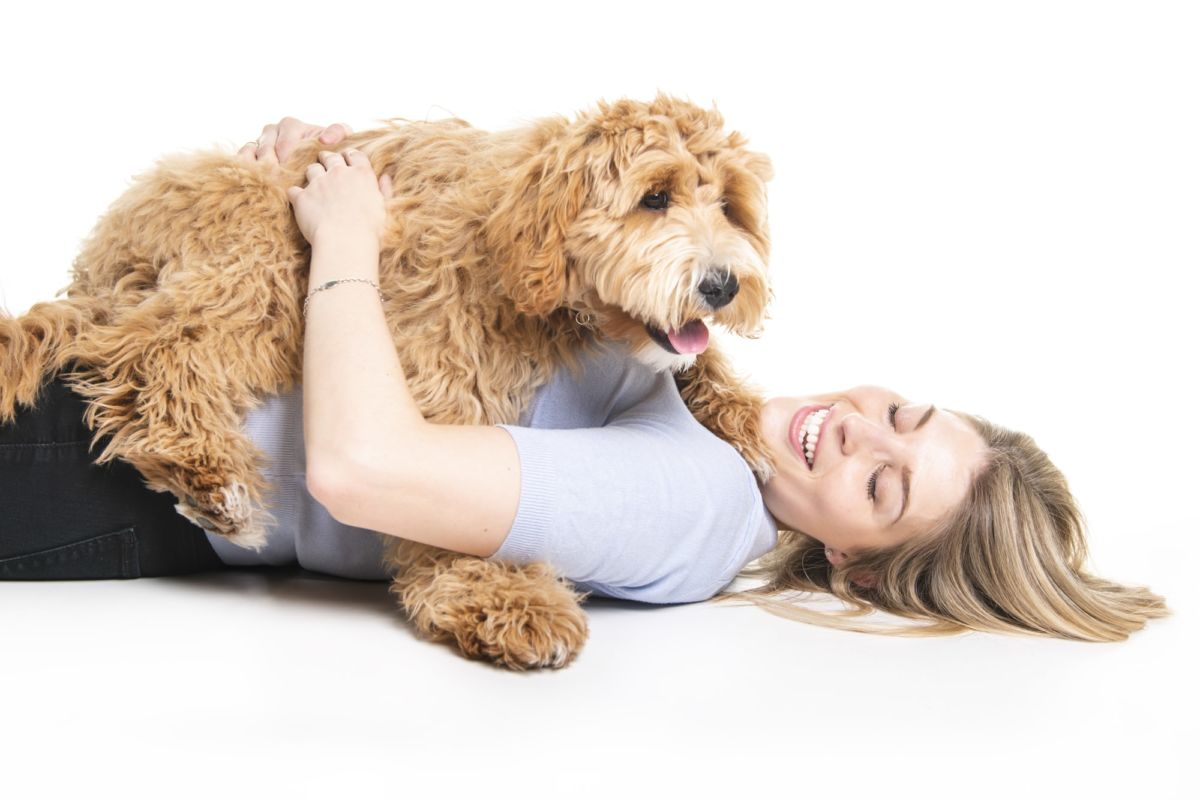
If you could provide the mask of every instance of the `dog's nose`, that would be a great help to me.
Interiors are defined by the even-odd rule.
[[[711,274],[702,281],[698,288],[699,292],[714,311],[730,303],[736,295],[739,289],[739,285],[735,276],[729,273]]]

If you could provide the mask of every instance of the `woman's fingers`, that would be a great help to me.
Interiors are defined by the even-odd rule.
[[[237,151],[237,157],[245,161],[265,161],[277,165],[287,160],[302,141],[317,138],[324,144],[335,144],[343,140],[353,129],[343,122],[323,127],[309,124],[292,117],[284,117],[280,122],[265,125],[259,139],[254,142],[248,142]]]
[[[302,141],[317,138],[324,144],[335,144],[345,138],[350,129],[348,125],[340,123],[324,127],[307,123],[293,117],[284,117],[278,124],[278,136],[275,146],[276,155],[280,162],[285,161]]]
[[[351,132],[350,126],[344,123],[335,123],[322,130],[319,137],[321,142],[327,144],[335,144]]]
[[[347,164],[347,160],[342,153],[330,151],[321,151],[318,156],[321,163],[326,169],[331,169],[335,166]]]
[[[329,151],[319,151],[318,156],[318,161],[308,165],[305,174],[308,185],[340,166],[369,170],[374,175],[369,159],[364,152],[351,148],[343,152]],[[390,197],[392,186],[390,176],[384,175],[378,179],[379,190],[384,197]],[[302,190],[298,187],[293,187],[287,191],[290,198],[294,197],[293,192],[298,195]]]
[[[265,125],[258,140],[254,142],[248,142],[237,151],[237,157],[245,161],[265,161],[277,165],[287,160],[302,141],[317,138],[324,144],[335,144],[343,140],[353,129],[343,122],[323,127],[306,123],[293,117],[284,117],[279,122]]]
[[[306,179],[310,185],[314,181],[323,175],[329,170],[339,165],[346,165],[346,161],[341,153],[329,151],[320,151],[318,155],[319,162],[315,162],[308,165],[305,171]]]
[[[374,170],[368,156],[363,152],[355,148],[347,148],[344,153],[347,164],[352,167],[356,167],[370,171],[374,176]]]
[[[275,148],[279,133],[279,126],[276,124],[269,124],[264,127],[258,141],[258,147],[256,151],[256,160],[261,161],[267,161],[273,163],[278,164],[278,159],[276,155]]]
[[[277,134],[274,146],[274,156],[280,162],[285,161],[300,141],[304,138],[305,129],[311,127],[292,117],[284,117],[277,125]]]
[[[324,165],[319,163],[313,163],[306,168],[305,175],[308,182],[310,184],[326,172]]]
[[[276,143],[276,155],[281,162],[286,160],[302,141],[317,137],[324,130],[321,126],[309,124],[293,117],[284,117],[278,125],[279,129],[278,139]]]

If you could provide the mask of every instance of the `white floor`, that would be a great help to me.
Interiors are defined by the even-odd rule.
[[[0,584],[0,764],[7,798],[49,797],[106,787],[134,797],[172,795],[364,796],[369,790],[404,796],[424,787],[437,796],[715,796],[769,791],[809,797],[822,790],[838,796],[1196,798],[1192,762],[1196,752],[1196,598],[1181,558],[1158,568],[1151,585],[1168,596],[1177,613],[1118,645],[1100,645],[976,634],[956,638],[913,640],[823,630],[780,619],[755,609],[700,605],[654,608],[611,601],[591,602],[591,638],[582,656],[564,671],[520,675],[462,659],[447,647],[418,641],[391,606],[384,584],[341,581],[299,571],[249,571],[169,579]]]

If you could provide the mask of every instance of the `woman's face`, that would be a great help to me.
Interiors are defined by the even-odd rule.
[[[981,437],[968,422],[951,412],[936,409],[929,403],[912,403],[883,387],[863,386],[843,392],[811,398],[773,398],[766,403],[762,415],[763,434],[776,461],[777,473],[764,487],[763,494],[768,507],[781,526],[807,534],[824,543],[830,560],[836,564],[855,551],[896,544],[928,529],[964,499],[974,473],[984,464],[986,449]]]

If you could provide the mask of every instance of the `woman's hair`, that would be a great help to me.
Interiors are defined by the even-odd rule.
[[[973,630],[1030,634],[1088,641],[1117,641],[1142,628],[1148,619],[1170,615],[1163,598],[1140,586],[1126,586],[1093,576],[1083,569],[1087,553],[1083,520],[1063,475],[1028,435],[1007,430],[978,417],[958,413],[978,431],[987,446],[987,461],[974,479],[962,504],[931,530],[895,546],[851,554],[835,567],[827,560],[823,543],[801,532],[781,530],[778,547],[742,571],[742,576],[767,579],[754,589],[723,592],[717,600],[744,599],[781,616],[842,629],[898,635],[940,635]],[[842,611],[823,611],[798,604],[805,592],[829,593],[848,604]],[[872,625],[856,620],[875,609],[909,619],[922,620],[927,624]]]

